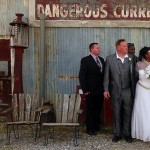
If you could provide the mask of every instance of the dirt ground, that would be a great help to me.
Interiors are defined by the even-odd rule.
[[[0,124],[0,150],[150,150],[150,142],[145,142],[138,140],[134,139],[132,143],[128,143],[123,139],[117,143],[113,143],[112,140],[112,130],[109,128],[103,128],[101,132],[100,132],[95,136],[90,136],[85,133],[85,129],[81,126],[80,133],[80,137],[78,140],[78,145],[76,148],[73,144],[73,137],[72,128],[68,127],[56,128],[55,127],[54,134],[55,132],[54,139],[49,138],[48,145],[43,147],[44,143],[44,139],[45,135],[43,129],[42,129],[40,138],[38,138],[36,144],[33,139],[33,135],[31,134],[31,130],[27,126],[19,128],[19,134],[20,138],[18,139],[15,138],[13,133],[12,131],[10,145],[6,145],[7,140],[6,139],[6,129],[4,124]]]

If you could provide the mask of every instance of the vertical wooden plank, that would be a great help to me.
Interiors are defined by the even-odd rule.
[[[25,106],[24,95],[25,94],[21,93],[19,95],[19,121],[24,121],[24,116]]]
[[[41,113],[40,111],[36,111],[39,107],[39,98],[37,93],[33,93],[35,94],[32,94],[32,101],[31,110],[30,121],[34,122],[35,121],[40,121],[40,117]]]
[[[25,121],[30,121],[30,117],[31,107],[31,102],[32,104],[31,100],[32,102],[31,95],[30,94],[26,94],[25,99],[26,108],[25,111]]]
[[[56,122],[59,123],[61,122],[62,118],[62,98],[61,94],[56,94]]]
[[[76,94],[71,94],[70,96],[70,100],[68,109],[68,113],[67,122],[70,123],[74,120],[73,119],[75,104]]]
[[[35,94],[31,94],[31,110],[34,110],[36,107],[36,103],[34,98],[35,96]]]
[[[70,97],[69,99],[69,94],[64,94],[63,108],[62,111],[62,122],[65,123],[67,122],[68,110],[69,103]]]
[[[31,95],[32,101],[30,102],[32,102],[31,106],[31,110],[30,121],[36,121],[36,117],[35,119],[36,115],[36,110],[39,106],[39,104],[37,94],[33,94]],[[38,119],[37,121],[39,121]],[[39,117],[39,119],[40,119],[40,118]]]
[[[13,120],[14,122],[18,121],[18,105],[17,98],[17,94],[14,94],[12,99],[13,113]]]
[[[75,107],[74,112],[73,121],[74,123],[78,122],[78,114],[80,107],[81,102],[81,98],[79,94],[77,94],[76,97]]]
[[[35,98],[33,98],[35,106],[35,108],[36,110],[39,106],[39,99],[37,93],[33,94],[33,96]]]
[[[30,121],[34,122],[35,120],[35,111],[31,110],[30,115]]]
[[[34,121],[35,117],[35,110],[37,106],[36,105],[35,98],[35,94],[31,94],[31,110],[30,117],[30,121]]]

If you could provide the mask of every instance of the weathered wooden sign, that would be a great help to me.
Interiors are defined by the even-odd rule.
[[[148,21],[150,18],[150,1],[146,0],[35,0],[35,20],[39,20],[40,15],[40,11],[44,13],[46,17],[46,20],[139,20]]]

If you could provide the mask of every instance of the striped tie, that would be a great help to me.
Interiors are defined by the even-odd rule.
[[[96,62],[101,72],[102,72],[102,69],[101,64],[98,57],[96,57]]]

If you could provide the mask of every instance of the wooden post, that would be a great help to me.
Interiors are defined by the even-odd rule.
[[[23,93],[23,89],[22,74],[22,64],[23,58],[22,60],[23,56],[23,52],[24,52],[23,48],[18,47],[16,48],[15,49],[15,55],[14,70],[14,89],[13,93],[16,93],[18,95],[19,93]]]

